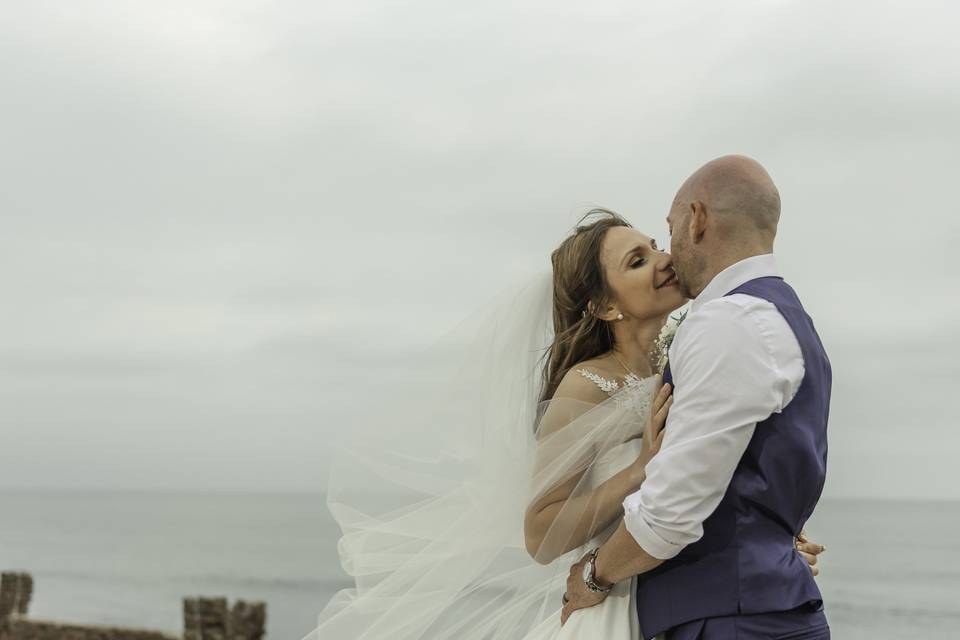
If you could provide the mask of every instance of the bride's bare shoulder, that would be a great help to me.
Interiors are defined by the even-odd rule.
[[[562,379],[553,397],[573,399],[597,404],[607,399],[611,393],[617,389],[619,385],[615,378],[615,373],[603,359],[597,358],[580,362],[569,369]]]

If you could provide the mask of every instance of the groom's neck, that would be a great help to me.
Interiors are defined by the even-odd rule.
[[[694,297],[698,296],[717,275],[731,266],[747,258],[774,253],[772,243],[756,243],[749,246],[743,246],[707,257],[706,266],[701,277],[701,285],[698,290],[694,292]]]

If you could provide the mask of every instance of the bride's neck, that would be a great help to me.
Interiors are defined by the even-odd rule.
[[[653,349],[655,342],[667,320],[668,316],[660,317],[622,323],[614,325],[614,336],[615,344],[613,351],[635,374],[642,376],[648,376],[654,374]]]

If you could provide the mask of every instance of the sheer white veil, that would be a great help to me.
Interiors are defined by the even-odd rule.
[[[551,565],[533,561],[524,539],[524,514],[532,499],[575,477],[572,498],[588,490],[585,471],[614,446],[639,435],[643,421],[611,399],[598,405],[561,397],[539,403],[544,357],[552,341],[552,275],[546,271],[501,294],[480,312],[469,317],[432,349],[431,366],[412,365],[402,390],[369,398],[390,419],[363,420],[344,426],[351,433],[334,453],[326,504],[343,532],[337,547],[344,570],[355,580],[355,587],[338,592],[319,614],[318,627],[303,639],[448,639],[467,640],[523,638],[531,628],[558,611],[568,566],[577,559],[582,541],[571,542],[565,527],[552,527],[534,553],[550,547]],[[562,508],[581,509],[569,498]],[[566,514],[589,518],[587,513]]]

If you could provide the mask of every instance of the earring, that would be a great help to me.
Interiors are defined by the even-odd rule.
[[[619,313],[617,317],[617,320],[623,320],[624,318],[624,317],[622,313]]]

